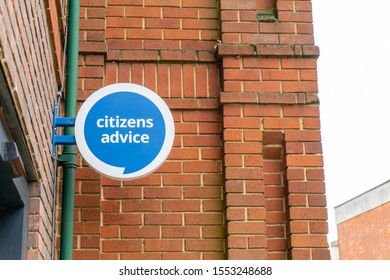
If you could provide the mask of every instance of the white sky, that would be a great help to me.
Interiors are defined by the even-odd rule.
[[[390,1],[380,0],[312,0],[314,17],[315,42],[320,48],[321,54],[318,63],[319,84],[323,149],[324,153],[326,183],[330,232],[328,238],[330,242],[337,239],[337,234],[334,216],[334,207],[390,179],[389,163],[390,157],[390,50],[389,14]]]

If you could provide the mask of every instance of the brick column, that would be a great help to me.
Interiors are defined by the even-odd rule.
[[[218,46],[218,54],[222,61],[221,71],[223,88],[220,97],[220,101],[223,108],[223,129],[225,176],[226,181],[227,255],[229,259],[325,259],[330,258],[326,238],[327,224],[322,157],[320,146],[319,110],[316,62],[319,52],[314,42],[311,7],[311,1],[277,1],[273,14],[265,15],[261,1],[221,0],[221,42]]]
[[[260,69],[251,69],[245,66],[244,57],[241,52],[251,55],[255,53],[252,45],[241,44],[243,37],[252,34],[257,34],[256,9],[256,1],[226,1],[221,1],[221,12],[222,40],[218,50],[222,60],[223,91],[221,95],[221,101],[223,108],[223,129],[225,176],[227,255],[227,259],[266,259],[266,218],[263,173],[262,142],[262,113],[258,108],[245,104],[251,97],[246,88],[249,83],[260,80]]]

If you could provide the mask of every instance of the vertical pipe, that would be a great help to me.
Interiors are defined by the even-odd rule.
[[[62,207],[61,236],[61,241],[60,256],[61,260],[72,260],[73,236],[74,212],[74,190],[75,184],[76,154],[74,145],[65,145],[62,156],[63,168],[63,184]],[[66,85],[65,108],[65,117],[76,117],[77,92],[78,70],[78,55],[79,33],[80,9],[80,0],[69,0],[68,27],[68,41],[67,64]],[[64,131],[64,135],[74,135],[74,127],[66,127]]]

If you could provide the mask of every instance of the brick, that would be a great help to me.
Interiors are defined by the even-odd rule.
[[[265,118],[264,121],[264,128],[267,129],[295,129],[299,129],[301,124],[299,123],[301,122],[300,119],[296,118]]]
[[[284,146],[286,146],[285,148],[286,154],[303,154],[304,152],[304,144],[301,142],[289,142]]]
[[[308,180],[317,181],[324,181],[325,179],[324,172],[325,171],[321,168],[317,169],[307,169],[306,171],[306,175]]]
[[[276,34],[243,34],[241,35],[242,41],[242,43],[247,44],[267,44],[271,45],[278,44],[279,42],[279,36]]]
[[[302,208],[292,207],[290,210],[290,218],[293,220],[297,219],[304,220],[326,220],[327,218],[327,213],[326,208]]]
[[[153,0],[145,0],[145,6],[162,6],[167,7],[176,6],[180,6],[180,0],[166,0],[162,1],[159,3],[157,3]]]
[[[228,154],[256,154],[261,153],[262,149],[261,143],[253,142],[226,142],[225,145],[225,153]]]
[[[322,154],[322,146],[321,142],[307,142],[309,143],[305,143],[305,149],[306,153],[311,154]]]
[[[295,248],[289,251],[289,258],[295,260],[310,260],[311,258],[311,250],[307,249],[295,249]]]
[[[270,23],[260,22],[259,25],[259,31],[262,33],[295,33],[295,24],[293,23]]]
[[[86,223],[82,222],[75,222],[74,225],[74,231],[75,235],[82,234],[90,234],[94,235],[95,234],[99,234],[99,222],[90,222]]]
[[[261,71],[252,69],[253,70],[248,69],[246,70],[242,70],[228,69],[224,71],[224,78],[227,80],[260,80],[260,72]]]
[[[309,233],[309,222],[307,221],[301,221],[295,220],[290,222],[290,233]]]
[[[165,212],[199,212],[200,210],[201,205],[200,204],[200,200],[171,200],[167,201],[163,202],[162,210]]]
[[[321,141],[321,135],[320,131],[315,130],[317,131],[310,130],[312,131],[305,130],[307,131],[301,130],[297,131],[293,130],[289,130],[285,132],[285,140],[288,141],[311,141],[316,142]]]
[[[139,226],[141,227],[135,226],[122,226],[120,229],[122,239],[123,238],[147,238],[145,239],[154,238],[159,238],[160,236],[160,227],[156,226]]]
[[[248,239],[248,248],[251,249],[263,249],[267,247],[266,240],[266,236],[249,236]]]
[[[328,226],[327,222],[324,221],[320,222],[310,221],[309,224],[310,233],[315,234],[322,233],[327,234],[328,232]]]
[[[253,23],[247,22],[223,22],[222,25],[222,32],[229,32],[233,33],[242,32],[252,33],[257,32],[257,25],[254,21]]]
[[[253,180],[249,181],[246,181],[246,193],[264,193],[264,182],[261,180]]]
[[[146,30],[140,29],[126,29],[126,38],[129,39],[160,39],[160,41],[163,37],[163,30],[161,29],[144,29]]]
[[[318,86],[316,82],[283,82],[282,84],[283,92],[287,92],[285,93],[292,92],[311,92],[315,93],[318,92]]]
[[[81,236],[80,241],[80,247],[83,248],[95,248],[99,249],[100,245],[100,238],[97,236]]]
[[[144,40],[144,47],[145,49],[158,50],[175,50],[179,49],[179,42],[175,41],[164,41],[148,40]]]
[[[246,118],[226,117],[223,121],[224,128],[260,128],[260,119],[258,118]]]
[[[245,222],[233,221],[229,221],[227,225],[227,228],[228,234],[265,234],[266,230],[266,226],[264,221],[257,221],[249,222],[243,221]]]
[[[104,30],[105,24],[104,20],[102,19],[80,19],[80,30]]]
[[[262,79],[265,80],[270,80],[289,81],[298,81],[298,71],[296,70],[263,70],[261,71],[262,75]]]
[[[73,250],[73,253],[72,258],[75,260],[94,260],[99,259],[99,251],[97,250],[88,250],[82,249],[84,250]],[[37,259],[35,256],[34,259]]]
[[[297,29],[297,33],[300,34],[300,33],[303,34],[313,34],[314,32],[313,28],[313,24],[311,23],[297,23],[296,25]]]
[[[312,155],[287,155],[287,161],[286,159],[287,165],[288,166],[309,166],[307,167],[314,166],[318,166],[320,167],[324,165],[322,156]]]
[[[304,180],[305,178],[305,170],[303,169],[296,169],[288,168],[287,171],[287,180]],[[309,177],[308,179],[310,180]]]
[[[267,251],[264,249],[249,249],[245,250],[239,249],[229,249],[228,252],[228,259],[231,260],[265,260],[267,255]]]
[[[267,225],[266,232],[267,230],[267,237],[272,238],[280,238],[285,236],[285,228],[284,226],[274,225]]]
[[[319,194],[321,195],[316,194],[312,194],[308,196],[308,203],[310,207],[326,207],[327,205],[326,199],[325,195]]]
[[[246,213],[245,208],[232,207],[228,207],[226,217],[228,221],[241,220],[245,220],[246,216]]]
[[[222,1],[221,4],[221,9],[224,10],[255,10],[256,6],[256,0],[238,0],[234,1]]]
[[[153,61],[158,59],[158,51],[152,50],[123,50],[122,53],[122,60],[141,61]]]
[[[123,5],[122,7],[118,6],[109,6],[105,7],[105,15],[108,17],[120,17],[125,16],[125,8]]]
[[[189,186],[194,185],[196,186],[200,184],[201,180],[201,179],[200,175],[190,174],[166,174],[163,179],[164,185],[173,186],[180,186],[185,185]]]
[[[206,186],[221,186],[223,181],[223,177],[222,174],[219,174],[211,173],[209,174],[204,174],[202,175],[203,179],[203,185]]]
[[[280,91],[281,85],[280,87],[280,82],[272,81],[266,81],[262,82],[254,81],[247,81],[249,82],[244,82],[244,87],[245,91],[261,92],[263,93],[274,92],[279,93]]]
[[[100,209],[98,208],[83,208],[81,212],[81,220],[90,221],[100,221]]]
[[[280,58],[261,58],[261,59],[257,57],[244,57],[243,61],[243,65],[245,68],[249,68],[274,69],[279,69]],[[292,63],[288,60],[284,63],[289,63],[286,65],[291,65]],[[289,67],[285,67],[283,68],[287,68]]]
[[[289,184],[289,192],[292,193],[316,193],[323,194],[325,191],[325,186],[324,182],[316,181],[307,182],[301,181],[290,181]]]
[[[319,115],[319,106],[286,106],[283,108],[284,116],[299,116],[314,117],[318,117]]]
[[[188,226],[184,227],[182,226],[178,227],[174,226],[169,226],[171,227],[163,227],[162,230],[162,237],[165,238],[199,238],[200,236],[200,227],[196,226]]]
[[[308,58],[283,58],[281,61],[281,65],[283,69],[316,69],[317,65],[316,59]]]
[[[198,252],[164,252],[160,255],[162,255],[162,260],[201,260],[202,258],[202,253]]]
[[[133,253],[122,253],[121,255],[121,259],[124,260],[159,260],[161,257],[161,253],[159,252],[145,252],[147,253],[141,252],[137,252]]]
[[[218,21],[211,19],[183,19],[182,22],[182,28],[185,29],[193,29],[195,25],[197,28],[202,29],[217,30],[218,28]]]
[[[330,251],[327,249],[313,249],[312,252],[312,259],[315,260],[327,260],[331,259],[330,255]]]
[[[216,239],[214,240],[186,240],[185,243],[185,249],[188,251],[203,251],[201,252],[210,251],[224,251],[224,240],[220,240]]]
[[[99,206],[100,204],[100,197],[95,195],[75,195],[75,201],[74,203],[76,207],[90,207]]]
[[[303,207],[307,206],[307,195],[305,194],[291,194],[289,195],[288,196],[288,205],[291,206],[303,206]]]
[[[103,67],[98,67],[90,66],[88,67],[84,67],[80,69],[79,68],[78,76],[79,74],[79,78],[94,78],[103,77],[103,71],[104,71]]]
[[[312,14],[311,12],[301,12],[283,11],[279,11],[278,14],[278,18],[280,22],[305,22],[310,23],[313,21]]]
[[[100,206],[102,212],[108,212],[119,213],[120,211],[120,202],[118,201],[101,201]]]
[[[180,187],[151,187],[149,188],[145,188],[143,193],[144,197],[144,198],[157,199],[177,198],[181,198],[182,194],[182,191]]]
[[[263,141],[262,140],[262,132],[258,130],[245,130],[244,133],[244,140],[248,142],[254,141],[259,142]]]
[[[321,124],[320,123],[320,119],[318,118],[304,118],[303,121],[303,128],[308,129],[320,129]]]
[[[182,241],[180,240],[145,240],[145,242],[144,247],[146,252],[158,252],[165,251],[163,252],[181,251],[183,250]]]
[[[115,17],[108,17],[107,20],[107,27],[126,28],[126,27],[133,28],[141,28],[142,26],[142,19],[140,18],[135,19],[131,18]]]
[[[165,29],[164,31],[163,29],[164,39],[169,40],[199,40],[199,31],[195,30],[169,30]]]
[[[222,171],[222,168],[220,162],[214,161],[191,161],[187,162],[183,162],[183,168],[184,172],[189,173],[196,173],[201,172],[206,173],[218,173]]]
[[[102,220],[104,225],[141,225],[142,223],[142,219],[141,214],[117,214],[119,213],[114,214],[104,213],[103,216]]]
[[[189,214],[185,214],[185,224],[188,225],[222,225],[223,221],[223,214],[217,213],[212,213],[198,214],[193,213]]]
[[[146,18],[160,18],[161,10],[161,8],[159,7],[137,7],[133,5],[131,6],[129,6],[125,7],[125,13],[126,17]],[[110,8],[114,8],[112,7],[107,7]]]
[[[133,189],[138,189],[135,187],[140,185],[151,186],[157,186],[161,185],[161,178],[160,174],[153,174],[149,175],[140,179],[138,179],[123,181],[123,187],[132,186]]]
[[[141,198],[141,188],[104,188],[103,190],[103,194],[104,198],[109,199],[115,199],[122,198],[120,199],[131,198]]]
[[[247,167],[261,167],[263,166],[263,162],[264,154],[262,158],[262,156],[258,156],[254,155],[255,156],[244,156],[244,166]]]
[[[253,206],[257,207],[266,205],[265,204],[264,195],[258,195],[252,194],[248,195],[244,194],[227,194],[226,199],[226,205],[231,206],[238,206],[242,207],[247,206]]]
[[[189,18],[197,18],[197,11],[196,9],[188,8],[164,8],[163,11],[163,17],[166,18],[178,18],[182,19]]]
[[[180,20],[178,19],[166,19],[150,18],[146,18],[145,21],[145,27],[148,28],[153,28],[172,29],[179,29],[180,27]]]
[[[199,126],[199,134],[219,134],[221,130],[220,124],[218,123],[200,123]]]
[[[285,251],[287,248],[287,243],[285,239],[271,239],[267,241],[267,249],[270,251]]]
[[[204,8],[216,8],[218,4],[212,1],[211,2],[207,0],[183,0],[183,4],[182,2],[183,7],[187,7]]]
[[[202,203],[202,208],[203,212],[219,212],[224,210],[225,205],[223,200],[203,200]]]
[[[247,238],[244,236],[235,236],[229,235],[227,239],[227,243],[230,249],[231,248],[239,248],[243,249],[247,248]]]
[[[97,1],[91,0],[82,0],[80,4],[81,7],[105,7],[105,1],[101,0],[95,0]],[[116,0],[109,0],[113,2]]]
[[[119,231],[120,227],[116,225],[112,226],[102,226],[100,230],[100,234],[101,238],[119,238]]]
[[[156,200],[124,200],[126,201],[122,201],[122,211],[125,212],[160,212],[161,210],[161,202]]]
[[[299,247],[303,248],[307,247],[318,248],[327,248],[328,246],[326,236],[322,235],[318,236],[314,235],[301,235],[295,234],[291,236],[291,245],[294,247]]]
[[[182,223],[182,215],[180,214],[167,214],[163,213],[165,214],[145,214],[144,217],[144,221],[145,225],[181,225]]]

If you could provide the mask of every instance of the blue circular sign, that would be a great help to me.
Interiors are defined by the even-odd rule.
[[[174,122],[170,111],[166,104],[156,93],[142,86],[128,83],[121,83],[107,86],[93,93],[83,104],[76,118],[75,131],[76,140],[80,153],[89,164],[100,173],[115,179],[134,179],[142,177],[154,171],[165,161],[172,147],[174,138]]]

